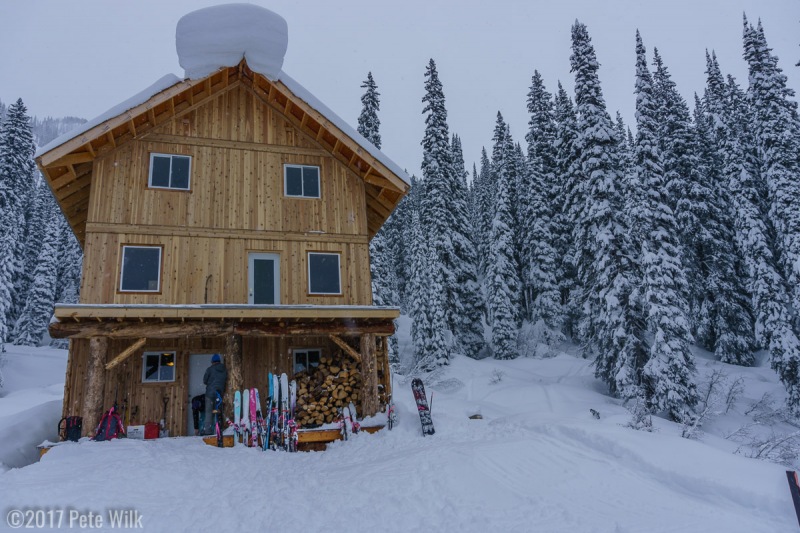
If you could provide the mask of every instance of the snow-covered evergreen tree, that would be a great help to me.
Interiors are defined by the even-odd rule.
[[[478,261],[469,210],[467,182],[467,173],[465,168],[461,140],[457,135],[453,135],[451,144],[453,168],[451,175],[451,188],[449,197],[451,237],[453,256],[452,319],[450,326],[457,346],[466,356],[477,358],[485,345],[482,318],[484,314],[484,303],[480,285],[478,281],[477,266]]]
[[[39,213],[42,218],[41,223],[45,228],[41,240],[38,255],[29,289],[26,296],[26,302],[14,328],[13,339],[15,344],[29,346],[39,346],[53,312],[57,289],[58,264],[62,259],[58,255],[60,233],[59,232],[59,219],[61,215],[56,206],[55,201],[46,186],[42,186],[46,189]]]
[[[778,64],[778,59],[768,47],[761,21],[755,28],[744,19],[744,55],[749,67],[749,85],[747,94],[753,113],[751,126],[754,130],[760,176],[765,180],[769,196],[769,214],[776,231],[776,243],[780,252],[780,262],[791,290],[792,304],[795,309],[800,309],[800,209],[797,202],[800,197],[800,167],[797,162],[800,145],[797,117],[797,102],[793,101],[794,91],[787,86],[787,78]]]
[[[652,78],[647,63],[646,52],[640,34],[636,31],[636,81],[635,85],[637,136],[632,170],[644,192],[644,203],[639,221],[642,225],[642,268],[644,276],[642,290],[647,310],[647,325],[653,336],[648,360],[643,369],[644,388],[649,407],[655,411],[666,411],[673,420],[680,422],[691,421],[695,415],[693,409],[698,399],[694,380],[695,366],[689,347],[692,340],[686,315],[686,282],[682,268],[677,232],[677,224],[670,206],[658,142],[658,116]]]
[[[366,90],[361,98],[362,104],[362,111],[358,118],[358,122],[357,131],[377,148],[381,149],[381,137],[379,132],[380,124],[378,113],[380,106],[379,93],[371,72],[368,72],[367,78],[361,86]]]
[[[477,179],[474,184],[473,189],[475,208],[475,219],[476,247],[478,254],[478,271],[480,276],[485,278],[488,266],[491,227],[494,214],[494,202],[496,186],[492,171],[492,164],[484,147],[481,154],[480,167]]]
[[[575,340],[579,339],[578,326],[582,309],[577,273],[575,266],[577,250],[573,233],[574,224],[585,199],[584,194],[577,140],[577,119],[572,101],[559,81],[554,103],[554,116],[556,124],[556,166],[561,182],[557,198],[554,203],[557,209],[554,215],[553,233],[557,256],[559,260],[559,279],[560,299],[565,319],[564,332]]]
[[[520,285],[514,251],[513,216],[511,210],[509,194],[510,182],[513,176],[509,169],[514,148],[510,133],[500,113],[498,113],[493,161],[494,177],[496,184],[496,195],[494,201],[494,216],[489,236],[489,255],[486,276],[487,314],[492,336],[491,345],[494,357],[498,359],[510,359],[518,356],[517,342],[519,319],[518,303],[520,298]]]
[[[633,259],[636,254],[628,237],[623,214],[623,175],[613,122],[607,112],[597,72],[599,65],[586,26],[576,21],[572,28],[572,45],[571,66],[575,76],[575,100],[577,108],[577,140],[582,174],[580,188],[585,200],[577,205],[575,228],[576,269],[581,283],[581,298],[585,312],[581,325],[585,354],[595,356],[595,375],[607,383],[612,393],[625,397],[639,394],[642,368],[647,358],[643,319],[635,291],[635,282],[639,278],[637,266]]]
[[[8,340],[10,327],[20,307],[19,302],[21,296],[18,291],[22,281],[24,267],[23,262],[25,221],[26,217],[25,208],[34,184],[35,166],[33,160],[35,149],[27,110],[21,99],[9,107],[0,132],[0,226],[3,230],[0,239],[0,345]]]
[[[412,320],[412,338],[414,349],[414,365],[413,372],[426,372],[449,363],[450,356],[446,335],[446,321],[444,315],[444,289],[442,281],[441,271],[436,265],[437,260],[434,249],[430,245],[418,211],[416,208],[412,213],[411,226],[411,261],[413,274],[409,282],[410,316]]]
[[[557,238],[555,215],[561,190],[558,174],[556,144],[556,130],[552,96],[546,90],[540,74],[535,70],[528,96],[529,128],[526,138],[528,150],[527,182],[518,186],[518,218],[520,226],[520,248],[521,278],[527,318],[531,323],[538,341],[548,346],[553,346],[565,339],[561,330],[564,321],[558,277],[561,265],[556,249],[558,245]]]

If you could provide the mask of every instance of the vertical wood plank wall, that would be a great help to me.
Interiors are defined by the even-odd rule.
[[[148,422],[158,422],[163,416],[163,398],[168,396],[167,413],[167,428],[172,436],[186,435],[186,423],[190,407],[188,384],[190,354],[220,353],[224,352],[224,338],[183,338],[171,340],[161,340],[149,339],[143,348],[138,350],[117,366],[107,372],[103,397],[103,409],[107,410],[116,402],[120,410],[127,398],[127,409],[137,408],[137,414],[129,420],[132,425],[139,425]],[[292,353],[294,348],[321,348],[325,354],[341,352],[327,337],[275,337],[261,338],[245,337],[242,344],[244,388],[256,387],[261,391],[262,403],[268,389],[268,373],[287,373],[290,377],[294,374]],[[70,358],[65,386],[63,416],[80,414],[85,388],[86,372],[89,359],[89,339],[76,339],[71,341]],[[163,383],[142,383],[143,353],[153,351],[176,351],[175,381]],[[132,344],[135,340],[109,340],[107,362]],[[378,369],[388,369],[386,353],[379,340],[377,354]],[[382,370],[379,375],[379,382],[387,388],[389,376]],[[100,420],[84,421],[85,427],[92,431]]]
[[[231,88],[204,105],[95,160],[88,218],[81,303],[247,303],[247,252],[277,252],[281,258],[281,304],[372,304],[364,182],[289,122],[278,111],[262,103],[242,84],[234,84]],[[161,294],[118,293],[121,244],[164,245]],[[342,295],[320,297],[307,295],[307,251],[341,252]],[[147,187],[150,153],[192,155],[190,192]],[[320,165],[321,199],[291,198],[284,196],[283,169],[284,163]]]

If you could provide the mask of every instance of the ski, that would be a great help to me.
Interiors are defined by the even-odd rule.
[[[249,403],[250,393],[249,389],[244,389],[242,393],[242,415],[240,420],[240,424],[242,436],[242,441],[245,446],[250,446],[250,428]]]
[[[358,421],[357,412],[354,403],[350,401],[349,405],[349,409],[351,420],[351,424],[353,434],[360,432],[360,425]]]
[[[217,443],[217,447],[221,448],[224,446],[222,430],[222,398],[218,391],[216,394],[215,404],[212,413],[214,417],[215,427],[215,432]]]
[[[265,435],[262,444],[264,452],[269,448],[272,428],[271,425],[272,419],[271,414],[272,410],[274,390],[273,387],[273,376],[271,372],[268,375],[268,395],[266,401],[265,424]]]
[[[289,429],[288,425],[289,413],[289,409],[288,400],[289,396],[288,377],[284,372],[280,377],[281,412],[281,417],[282,421],[281,428],[281,445],[284,450],[288,450],[289,440]]]
[[[234,438],[234,446],[236,446],[238,442],[240,433],[241,411],[241,407],[242,397],[241,391],[237,390],[234,396]]]
[[[389,395],[387,405],[387,426],[390,432],[397,423],[397,418],[396,409],[393,400],[392,395]]]
[[[277,449],[279,434],[279,379],[277,374],[272,374],[272,408],[270,413],[271,423],[271,446],[273,450]]]
[[[418,378],[412,379],[412,390],[417,406],[421,422],[423,436],[428,435],[433,435],[435,432],[427,399],[423,382]]]
[[[339,426],[339,430],[343,440],[347,442],[349,434],[347,428],[347,424],[346,422],[347,418],[345,412],[346,407],[339,408],[339,416],[337,417],[337,421]]]
[[[289,424],[288,422],[289,429],[289,445],[288,447],[290,452],[296,452],[297,450],[298,439],[297,426],[295,419],[295,414],[297,394],[297,384],[295,380],[292,380],[289,384]]]
[[[263,447],[263,443],[265,439],[264,432],[264,420],[261,405],[260,395],[258,389],[254,389],[255,391],[256,413],[256,436],[254,440],[254,446]]]

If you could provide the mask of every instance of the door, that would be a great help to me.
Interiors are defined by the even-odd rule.
[[[211,364],[212,353],[207,354],[190,354],[189,359],[188,399],[187,397],[188,406],[187,431],[186,435],[195,435],[195,433],[191,403],[192,398],[196,396],[205,394],[205,386],[203,383],[203,378],[206,370]]]
[[[248,278],[248,304],[280,304],[279,289],[279,255],[267,253],[249,253]]]

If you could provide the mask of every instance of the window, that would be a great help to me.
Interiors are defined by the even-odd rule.
[[[150,157],[150,161],[149,186],[155,188],[164,188],[184,190],[189,190],[190,178],[191,157],[180,155],[159,154],[153,153]]]
[[[320,168],[316,166],[292,165],[284,165],[285,189],[285,195],[291,197],[320,198]]]
[[[340,255],[337,253],[322,253],[308,252],[308,259],[309,281],[309,294],[341,294],[340,273]]]
[[[321,349],[296,349],[294,352],[294,372],[295,374],[306,371],[311,372],[319,366],[320,363]]]
[[[175,362],[176,352],[144,352],[143,357],[142,383],[160,382],[171,382],[175,381]]]
[[[160,280],[162,247],[158,246],[123,246],[120,277],[120,292],[160,292]]]

